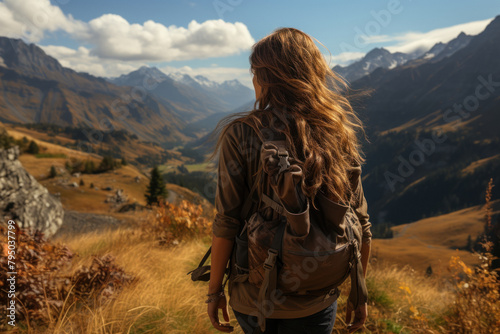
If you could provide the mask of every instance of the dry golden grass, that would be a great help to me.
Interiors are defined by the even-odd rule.
[[[208,247],[210,240],[208,236],[192,239],[171,247],[160,247],[157,235],[137,225],[130,228],[123,228],[112,231],[106,230],[60,239],[79,256],[73,264],[73,270],[84,265],[88,266],[94,256],[112,255],[116,260],[116,264],[137,279],[136,283],[125,287],[115,298],[104,303],[66,305],[58,318],[54,318],[47,328],[27,328],[26,333],[97,333],[216,333],[209,322],[204,301],[208,284],[201,282],[192,282],[185,273],[194,268]],[[457,294],[455,281],[436,275],[426,276],[410,267],[379,261],[373,258],[368,269],[367,284],[369,292],[369,317],[364,328],[367,333],[451,333],[449,323],[458,321],[455,313],[451,313]],[[164,216],[152,213],[149,219],[165,223],[165,228],[183,223],[189,227],[189,219],[198,221],[200,216],[199,207],[194,211],[180,208],[171,212],[174,220],[179,217],[175,224],[163,217],[169,213],[159,207]],[[345,333],[345,308],[349,285],[349,279],[341,288],[342,294],[339,299],[336,323],[333,333]],[[231,324],[235,326],[235,333],[242,333],[232,313]],[[493,295],[491,304],[498,306],[497,295]]]
[[[137,283],[125,288],[115,299],[97,307],[90,308],[72,305],[68,305],[65,313],[45,331],[48,333],[212,333],[208,319],[205,315],[205,304],[203,303],[206,292],[206,285],[192,282],[186,274],[196,263],[200,256],[207,248],[207,241],[195,241],[172,248],[156,247],[154,238],[146,238],[138,229],[122,229],[98,234],[87,234],[69,239],[64,242],[81,257],[74,268],[82,264],[88,265],[92,254],[100,255],[111,254],[116,258],[116,263],[138,279]],[[27,332],[39,333],[39,330],[32,329]]]
[[[96,174],[81,174],[78,178],[71,175],[59,176],[52,179],[47,179],[52,165],[59,169],[64,169],[65,163],[71,158],[82,160],[91,160],[98,166],[102,158],[95,155],[77,151],[35,139],[44,153],[65,153],[68,158],[39,158],[30,154],[21,154],[19,159],[24,168],[52,193],[59,193],[64,209],[85,212],[118,215],[112,212],[110,205],[105,202],[107,196],[114,192],[102,190],[108,186],[114,189],[122,189],[128,197],[130,202],[137,202],[142,205],[146,204],[144,194],[149,181],[142,171],[131,165],[123,166],[117,170]],[[205,210],[212,207],[210,203],[199,196],[184,188],[168,184],[167,188],[183,198],[202,203]],[[26,135],[9,129],[9,134],[16,138],[21,138]],[[77,188],[70,187],[66,184],[74,182],[79,184],[80,180],[84,180],[84,185]],[[91,183],[100,190],[90,188]],[[134,181],[136,177],[140,178],[139,182]],[[34,137],[26,136],[30,140]]]
[[[211,327],[206,314],[206,305],[204,301],[207,288],[207,283],[191,281],[186,273],[195,267],[209,245],[209,239],[192,240],[170,248],[158,247],[154,236],[145,236],[138,228],[133,228],[87,234],[73,237],[64,241],[79,256],[73,267],[89,264],[93,255],[112,254],[116,259],[116,263],[128,273],[136,276],[138,280],[135,284],[124,288],[115,299],[98,306],[85,306],[67,305],[63,314],[46,329],[45,333],[193,333],[217,333]],[[368,275],[368,284],[370,296],[369,317],[365,328],[368,333],[439,333],[437,326],[441,324],[445,311],[454,298],[449,284],[437,277],[429,278],[416,272],[409,267],[402,268],[395,265],[378,264],[370,264]],[[342,287],[334,333],[345,333],[345,308],[349,282]],[[235,333],[242,333],[232,313],[230,323],[236,327]],[[28,333],[43,333],[41,329],[29,329]]]
[[[102,190],[108,186],[114,189],[122,189],[127,196],[130,202],[137,202],[143,205],[147,204],[144,195],[149,179],[134,166],[128,165],[115,170],[97,174],[81,174],[78,178],[70,175],[60,176],[50,179],[46,178],[52,165],[56,167],[64,168],[65,159],[55,158],[36,158],[34,155],[24,154],[19,158],[24,168],[38,180],[41,184],[47,188],[50,193],[60,193],[60,198],[64,208],[70,210],[95,213],[109,213],[112,208],[105,201],[107,196],[115,192]],[[85,184],[76,188],[71,187],[67,184],[74,182],[79,185],[81,179]],[[100,190],[90,188],[91,183]],[[136,176],[140,178],[139,182],[135,181]]]
[[[20,139],[25,136],[29,141],[34,140],[38,144],[41,149],[41,153],[55,153],[53,154],[61,153],[65,154],[69,158],[71,157],[79,159],[101,159],[97,154],[92,154],[75,150],[59,145],[45,141],[50,138],[50,137],[43,133],[27,129],[19,128],[13,129],[11,125],[5,124],[6,129],[9,135],[16,139]],[[67,139],[61,143],[64,144],[68,143]]]
[[[93,255],[112,254],[116,259],[116,263],[128,273],[137,277],[137,282],[124,288],[114,299],[99,305],[66,304],[63,312],[45,329],[29,327],[29,323],[19,327],[17,331],[32,333],[194,333],[215,333],[208,320],[204,301],[207,288],[207,283],[192,282],[186,273],[195,267],[209,245],[208,237],[184,242],[177,246],[168,248],[158,246],[156,236],[144,234],[137,225],[130,228],[121,228],[113,231],[107,230],[60,239],[79,256],[73,265],[74,270],[83,264],[89,266]],[[469,266],[478,262],[477,257],[466,251],[457,251],[453,249],[465,246],[469,234],[473,239],[482,232],[484,224],[482,207],[479,206],[393,228],[397,236],[392,240],[373,240],[373,256],[369,267],[367,281],[370,295],[369,316],[365,328],[366,332],[377,333],[446,333],[446,320],[454,300],[456,287],[445,278],[450,258],[457,255]],[[135,220],[147,218],[147,212],[122,214],[110,213],[109,205],[103,202],[109,192],[91,189],[87,186],[91,183],[101,188],[108,186],[123,189],[130,198],[144,204],[143,194],[148,180],[140,171],[130,165],[113,172],[100,174],[82,175],[86,186],[78,188],[70,188],[56,184],[58,179],[40,180],[51,192],[60,192],[64,208],[84,212],[105,213]],[[31,155],[22,155],[21,160],[24,167],[36,177],[47,173],[52,164],[64,165],[65,159],[50,158],[38,159]],[[342,288],[334,333],[345,333],[345,305],[350,283],[346,282]],[[202,205],[206,210],[214,208],[206,201],[197,201],[198,195],[174,185],[167,185],[176,200],[185,199]],[[69,150],[62,153],[84,160],[91,156],[55,145],[53,153],[60,153],[56,149]],[[432,265],[435,276],[427,277],[423,274],[428,265]],[[492,203],[493,213],[499,212],[500,200]],[[241,333],[233,314],[231,322],[236,328],[235,333]],[[38,142],[50,150],[52,144]],[[139,184],[133,181],[136,176],[142,176]],[[70,178],[71,182],[80,182],[75,178]]]
[[[370,300],[369,305],[369,315],[365,327],[365,331],[371,333],[440,333],[439,327],[443,322],[443,317],[453,300],[453,293],[448,281],[436,276],[428,277],[415,271],[409,266],[402,267],[394,264],[372,264],[369,268],[367,279]],[[340,308],[337,316],[336,333],[344,333],[345,303],[346,295],[341,299]],[[350,291],[347,286],[344,291]]]

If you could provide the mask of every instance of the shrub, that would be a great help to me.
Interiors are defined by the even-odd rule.
[[[103,172],[111,170],[118,168],[121,164],[115,160],[112,156],[108,155],[104,156],[98,168],[99,173],[100,172]]]
[[[496,333],[500,325],[500,287],[498,275],[492,266],[494,245],[491,234],[494,229],[491,223],[491,217],[492,213],[491,204],[493,182],[490,178],[486,192],[486,203],[484,207],[485,215],[485,226],[484,231],[480,238],[481,251],[478,255],[480,260],[480,265],[473,269],[469,267],[457,256],[451,258],[449,266],[456,292],[456,299],[451,308],[450,316],[447,317],[447,323],[450,331],[456,333]]]
[[[161,200],[159,204],[154,210],[155,218],[153,222],[147,222],[142,230],[147,236],[151,236],[162,245],[169,245],[176,244],[183,240],[187,240],[196,237],[210,236],[211,226],[208,219],[203,216],[203,210],[201,205],[195,205],[183,199],[179,206]]]
[[[453,276],[453,279],[456,290],[456,299],[451,308],[451,315],[447,317],[447,321],[450,331],[456,333],[494,333],[500,326],[500,297],[498,276],[494,271],[490,270],[491,260],[490,254],[484,254],[480,256],[481,261],[481,265],[474,270],[467,266],[458,256],[451,258],[449,268]]]
[[[9,136],[7,132],[4,128],[0,127],[0,148],[8,149],[15,145],[15,141],[13,137]]]
[[[93,161],[91,160],[86,160],[84,166],[84,170],[83,172],[87,174],[91,174],[95,172],[95,165]]]
[[[38,154],[39,152],[39,148],[38,144],[34,141],[32,141],[34,140],[30,141],[29,145],[26,151],[27,153],[32,154]]]
[[[119,291],[121,287],[134,281],[134,277],[130,276],[114,264],[114,259],[110,256],[94,257],[90,266],[80,266],[75,272],[71,273],[74,255],[66,246],[52,243],[44,238],[43,233],[23,229],[16,231],[16,252],[15,256],[16,286],[16,321],[28,320],[31,325],[44,325],[49,324],[60,316],[71,305],[76,305],[84,303],[91,303],[95,300],[104,301]],[[0,275],[0,290],[6,289],[7,270],[1,270]],[[1,293],[0,298],[1,305],[7,305],[8,299],[7,293]],[[7,256],[0,256],[0,264],[2,268],[7,268]],[[8,248],[4,238],[0,243],[1,249],[5,253]],[[6,235],[6,229],[0,224],[0,235]],[[0,329],[4,329],[1,324]]]

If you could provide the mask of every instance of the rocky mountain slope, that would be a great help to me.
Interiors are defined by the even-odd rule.
[[[375,48],[366,54],[362,59],[351,64],[345,67],[338,65],[333,68],[334,71],[344,77],[347,81],[352,82],[364,76],[369,74],[379,67],[383,68],[392,69],[405,63],[411,59],[411,55],[409,55],[399,52],[394,53],[394,54],[383,48]]]
[[[436,62],[449,56],[468,45],[472,37],[462,32],[454,39],[446,43],[438,42],[429,50],[423,54],[417,52],[408,54],[400,52],[392,53],[383,48],[376,48],[367,53],[363,58],[346,66],[337,65],[332,69],[343,77],[349,82],[353,82],[367,75],[380,68],[389,70],[405,64],[409,62],[415,63],[432,62]]]
[[[110,83],[103,79],[84,73],[78,73],[68,68],[63,68],[57,60],[45,54],[43,50],[33,44],[27,45],[22,40],[0,37],[0,56],[2,60],[0,68],[0,122],[47,123],[93,129],[95,140],[99,140],[99,133],[105,132],[111,129],[129,131],[143,139],[160,143],[186,141],[191,139],[181,132],[184,122],[170,109],[160,102],[150,94],[135,91],[128,87],[120,87]]]
[[[372,89],[371,96],[362,102],[363,108],[359,111],[367,127],[370,144],[365,145],[367,164],[364,169],[366,193],[372,204],[371,209],[374,219],[380,222],[403,223],[429,216],[461,209],[479,203],[489,178],[493,177],[495,184],[499,184],[500,166],[500,137],[496,124],[500,123],[500,43],[500,17],[496,17],[482,33],[472,38],[467,45],[449,56],[436,61],[411,62],[390,70],[379,68],[353,83],[353,89]]]
[[[147,67],[143,66],[137,70],[116,78],[109,79],[109,81],[121,86],[131,86],[146,90],[156,97],[164,106],[174,111],[176,115],[187,123],[201,121],[212,114],[228,112],[244,103],[249,101],[253,96],[253,91],[236,80],[226,81],[220,84],[201,76],[192,77],[186,74],[174,73],[166,74],[154,67]]]

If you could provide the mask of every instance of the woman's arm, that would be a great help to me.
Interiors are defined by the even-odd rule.
[[[222,283],[225,271],[231,252],[234,242],[233,240],[217,237],[214,235],[212,239],[211,268],[208,294],[215,294],[222,291]],[[232,332],[234,328],[228,324],[221,324],[219,320],[219,309],[222,309],[223,317],[226,322],[229,322],[229,317],[226,298],[223,296],[216,300],[208,303],[207,310],[212,325],[218,330],[224,332]]]
[[[362,263],[364,276],[366,277],[367,271],[367,267],[370,255],[371,245],[371,243],[370,242],[366,242],[362,244],[361,251],[361,261]]]
[[[212,324],[217,329],[224,332],[233,332],[233,327],[228,324],[220,324],[219,319],[219,310],[221,308],[225,322],[229,322],[229,317],[226,297],[217,295],[221,291],[225,272],[234,243],[235,237],[241,228],[242,223],[240,219],[241,210],[248,188],[246,180],[247,158],[242,155],[241,148],[243,135],[241,125],[233,124],[222,137],[219,154],[217,184],[215,200],[215,207],[217,211],[213,224],[212,250],[211,257],[211,270],[208,295],[215,294],[210,296],[207,311]]]
[[[233,240],[217,237],[214,235],[212,239],[211,265],[211,269],[208,294],[220,292],[226,267],[229,260],[234,242]]]

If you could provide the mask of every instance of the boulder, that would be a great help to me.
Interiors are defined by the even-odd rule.
[[[60,201],[49,193],[46,188],[37,182],[34,177],[25,170],[18,159],[19,155],[19,150],[18,146],[5,149],[0,147],[0,217],[4,223],[10,219],[14,220],[21,228],[29,228],[41,231],[48,237],[52,236],[59,228],[63,224],[64,213],[62,205]]]
[[[105,201],[107,203],[111,203],[115,205],[126,203],[128,199],[128,196],[124,193],[122,189],[117,189],[114,195],[108,195]]]

